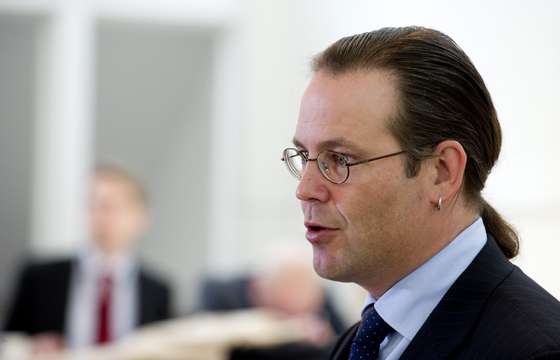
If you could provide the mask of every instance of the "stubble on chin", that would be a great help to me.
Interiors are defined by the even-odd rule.
[[[313,251],[313,264],[315,272],[321,277],[325,279],[340,282],[352,282],[351,270],[349,264],[345,260],[341,253],[336,253],[332,254],[323,249],[314,246]]]

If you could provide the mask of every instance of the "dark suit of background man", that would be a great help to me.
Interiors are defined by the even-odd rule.
[[[293,148],[285,149],[283,158],[292,174],[300,180],[296,193],[303,210],[307,239],[313,247],[315,269],[319,275],[332,280],[357,283],[370,293],[360,321],[341,337],[331,356],[338,359],[560,359],[560,303],[507,260],[517,255],[519,244],[516,233],[481,196],[486,179],[499,155],[501,143],[501,130],[491,98],[479,74],[465,53],[447,36],[437,31],[419,27],[383,29],[340,39],[317,56],[313,63],[314,74],[302,99]]]
[[[74,258],[46,263],[36,263],[25,266],[18,282],[12,307],[5,327],[6,331],[21,332],[35,336],[36,347],[48,351],[65,346],[77,348],[106,343],[122,338],[138,326],[168,318],[170,311],[170,292],[168,286],[141,266],[133,254],[134,243],[144,230],[147,220],[145,195],[139,183],[122,169],[107,166],[97,168],[92,184],[90,217],[91,221],[91,240]]]

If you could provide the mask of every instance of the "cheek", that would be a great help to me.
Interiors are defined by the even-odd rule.
[[[382,248],[388,249],[397,245],[400,240],[407,238],[406,233],[411,227],[412,217],[414,217],[415,211],[412,205],[418,202],[417,195],[412,195],[413,191],[402,178],[385,178],[361,184],[350,191],[338,194],[340,199],[337,203],[337,209],[346,224],[346,240],[349,246],[358,249],[363,249],[372,246],[378,250]]]
[[[130,214],[126,213],[123,213],[118,219],[118,225],[119,231],[120,231],[124,233],[130,233],[136,226],[136,218]]]
[[[340,215],[344,220],[349,230],[357,230],[361,228],[366,228],[376,223],[382,222],[385,218],[390,217],[397,202],[397,196],[395,192],[387,187],[372,186],[368,184],[364,184],[351,189],[353,191],[341,192],[335,200],[336,207]]]
[[[114,222],[114,217],[110,214],[106,212],[97,212],[92,215],[91,219],[91,223],[94,228],[99,229],[106,229],[112,227]]]

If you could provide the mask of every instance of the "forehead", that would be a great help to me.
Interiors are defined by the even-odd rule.
[[[376,149],[379,144],[387,141],[394,140],[387,127],[387,123],[396,113],[398,96],[395,77],[387,71],[379,70],[371,71],[357,71],[334,75],[328,72],[320,71],[312,78],[302,99],[295,139],[298,143],[309,149],[318,146],[322,143],[337,139],[347,143],[352,143],[364,149]]]
[[[122,199],[127,199],[136,201],[139,195],[138,190],[135,185],[126,179],[116,176],[104,174],[96,174],[93,179],[93,192],[95,196],[103,198]]]

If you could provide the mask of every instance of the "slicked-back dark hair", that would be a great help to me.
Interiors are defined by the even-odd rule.
[[[400,28],[385,28],[340,39],[314,58],[312,66],[315,72],[324,71],[336,75],[354,71],[386,70],[395,77],[399,94],[398,114],[387,122],[387,126],[400,144],[408,153],[406,172],[409,177],[415,176],[419,170],[421,161],[429,156],[437,144],[445,140],[456,140],[462,145],[468,155],[462,191],[468,203],[478,208],[488,232],[495,238],[504,254],[509,258],[516,257],[519,249],[519,239],[514,229],[480,196],[486,180],[499,155],[501,146],[501,129],[493,103],[482,78],[468,57],[450,37],[436,30],[420,27],[404,27]]]

